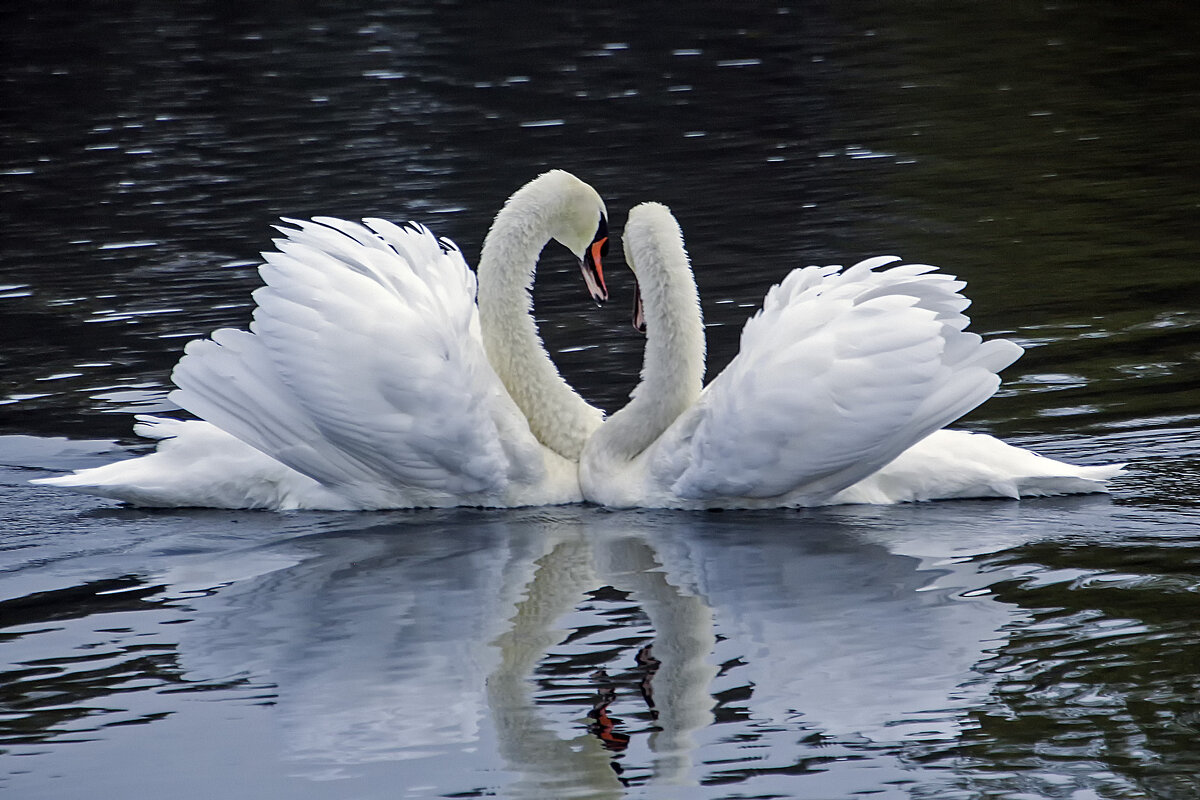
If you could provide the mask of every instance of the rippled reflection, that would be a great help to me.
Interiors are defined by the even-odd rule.
[[[466,512],[390,515],[395,521],[349,523],[335,515],[330,531],[182,558],[173,550],[148,552],[146,577],[9,601],[10,639],[33,651],[76,655],[27,659],[6,683],[22,714],[7,717],[4,743],[15,753],[132,722],[177,726],[177,734],[239,737],[232,715],[198,715],[163,696],[184,689],[270,720],[279,751],[255,768],[258,781],[294,776],[365,787],[389,772],[433,794],[502,792],[511,797],[617,797],[631,787],[738,784],[743,791],[841,795],[889,784],[930,792],[1033,791],[1031,787],[1171,785],[1196,765],[1179,745],[1198,715],[1194,691],[1163,691],[1182,678],[1200,640],[1189,602],[1194,543],[1181,538],[1174,574],[1152,567],[1160,540],[1140,546],[1064,531],[1053,510],[1004,503],[962,503],[923,508],[738,515],[609,512],[585,509],[506,513]],[[1119,525],[1120,514],[1102,499],[1061,500],[1085,522]],[[61,752],[65,769],[104,769],[85,752]],[[1145,751],[1172,755],[1158,766],[1138,764]],[[146,739],[130,730],[119,735],[131,744]],[[1178,598],[1178,607],[1163,608],[1164,593]]]
[[[1200,682],[1194,668],[1200,649],[1195,633],[1200,555],[1190,531],[1176,531],[1177,541],[1112,540],[1101,546],[1051,542],[1030,545],[988,560],[989,567],[1014,568],[1021,576],[992,587],[998,599],[1032,610],[1029,623],[1012,628],[1009,644],[982,668],[998,680],[992,692],[1004,702],[997,712],[979,716],[981,743],[967,750],[985,749],[989,762],[1017,771],[1032,770],[1048,759],[1061,764],[1061,771],[1094,781],[1097,788],[1123,788],[1130,796],[1139,791],[1155,797],[1186,797],[1199,791],[1200,759],[1191,745],[1197,730],[1197,709],[1179,697],[1200,697]],[[1040,781],[1033,775],[1024,783],[1035,787]],[[1095,763],[1108,764],[1108,770],[1096,771]],[[1169,563],[1162,559],[1163,548],[1171,553]],[[1036,736],[1028,722],[1036,720]],[[1166,760],[1154,754],[1172,753]]]

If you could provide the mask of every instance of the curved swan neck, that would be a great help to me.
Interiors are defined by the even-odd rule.
[[[567,198],[574,193],[594,191],[568,173],[556,171],[544,174],[513,194],[497,215],[483,245],[477,272],[481,335],[489,361],[529,423],[532,432],[544,445],[568,459],[578,460],[587,439],[602,421],[601,412],[586,403],[563,379],[547,353],[532,317],[532,288],[539,254],[561,226]]]
[[[646,344],[640,382],[631,394],[631,401],[608,420],[594,438],[597,448],[607,449],[610,459],[631,460],[657,440],[676,419],[696,402],[702,389],[705,364],[705,339],[698,293],[678,224],[665,206],[647,202],[632,210],[624,232],[626,259],[638,276],[646,323]]]

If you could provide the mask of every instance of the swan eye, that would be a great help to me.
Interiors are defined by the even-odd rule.
[[[599,255],[603,257],[608,255],[608,241],[609,237],[607,221],[605,217],[601,216],[595,235],[592,241],[593,246],[599,242],[600,246]]]

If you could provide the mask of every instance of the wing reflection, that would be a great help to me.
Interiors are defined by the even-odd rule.
[[[225,556],[206,564],[206,581],[227,584],[199,606],[193,624],[181,627],[180,662],[195,680],[245,676],[277,686],[274,714],[289,772],[316,778],[349,777],[374,763],[402,763],[406,781],[444,791],[493,791],[524,798],[619,797],[628,785],[694,783],[797,770],[797,762],[814,755],[834,763],[873,754],[905,772],[904,747],[937,747],[959,736],[990,689],[972,668],[1003,644],[1003,630],[1018,611],[992,601],[963,596],[1001,576],[978,574],[956,542],[983,537],[993,506],[922,513],[932,535],[922,538],[914,519],[897,526],[905,538],[889,541],[888,517],[852,512],[791,515],[784,525],[776,514],[613,513],[581,507],[500,514],[464,511],[439,515],[434,525],[392,521],[359,530],[305,537]],[[1000,547],[1013,545],[1010,526]]]

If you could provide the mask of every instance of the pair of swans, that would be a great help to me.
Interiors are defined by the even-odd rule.
[[[763,310],[745,326],[740,355],[704,389],[704,335],[696,289],[677,223],[664,206],[646,203],[630,211],[623,248],[639,282],[638,318],[648,334],[642,379],[629,404],[606,421],[561,378],[536,332],[530,292],[541,248],[554,239],[576,254],[593,300],[608,298],[601,262],[608,249],[607,210],[594,188],[557,169],[532,180],[507,200],[487,235],[475,277],[454,245],[418,225],[402,228],[375,218],[360,224],[327,218],[291,223],[265,259],[250,331],[223,329],[189,344],[173,373],[172,400],[201,420],[140,417],[136,431],[160,442],[152,454],[37,482],[148,506],[358,510],[459,505],[505,507],[590,501],[620,507],[746,508],[1099,491],[1119,467],[1078,467],[1047,459],[984,436],[940,429],[988,398],[998,386],[997,372],[1021,355],[1018,345],[965,332],[963,284],[922,265],[877,270],[894,259],[872,259],[845,270],[812,267],[795,271],[768,293]]]

